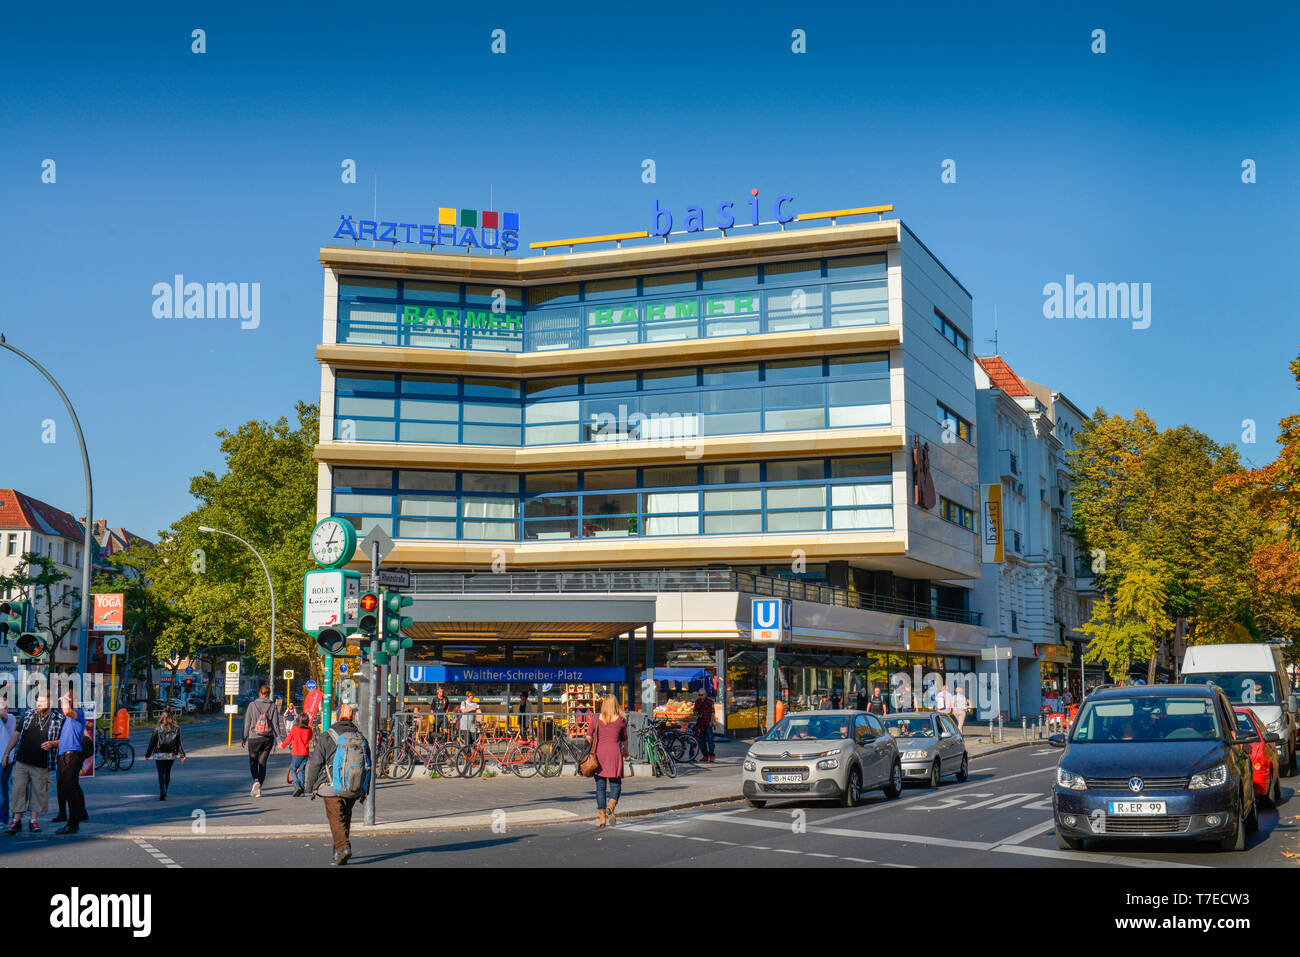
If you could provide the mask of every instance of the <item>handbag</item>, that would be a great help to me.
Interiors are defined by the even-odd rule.
[[[579,765],[579,772],[585,777],[592,777],[596,775],[600,768],[600,764],[596,754],[596,745],[599,732],[599,718],[597,718],[591,747],[588,752],[583,758]]]

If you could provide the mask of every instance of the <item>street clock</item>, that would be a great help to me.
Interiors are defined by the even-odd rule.
[[[352,560],[357,546],[355,527],[349,521],[335,517],[327,517],[318,523],[312,533],[310,545],[312,557],[319,566],[327,568],[340,568]]]

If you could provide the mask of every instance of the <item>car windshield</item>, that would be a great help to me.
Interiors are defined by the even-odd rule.
[[[1279,700],[1276,676],[1270,673],[1227,672],[1223,673],[1201,673],[1184,675],[1184,684],[1201,684],[1212,683],[1222,689],[1233,704],[1277,704]]]
[[[849,737],[851,720],[848,716],[793,715],[786,717],[769,731],[763,740],[781,741],[792,740],[810,740],[845,739]]]
[[[893,737],[914,738],[934,738],[934,733],[932,721],[929,717],[890,717],[883,719],[886,728]]]
[[[1205,697],[1176,697],[1151,695],[1086,702],[1076,724],[1070,741],[1083,743],[1152,742],[1187,740],[1215,740],[1222,736],[1216,721],[1213,700]]]

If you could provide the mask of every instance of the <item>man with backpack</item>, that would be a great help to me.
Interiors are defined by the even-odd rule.
[[[368,793],[372,768],[368,743],[355,724],[353,707],[343,703],[329,730],[313,737],[306,779],[313,798],[320,796],[325,800],[325,810],[333,841],[332,865],[344,865],[351,856],[350,827],[353,808],[357,801],[364,799]]]
[[[274,747],[284,739],[285,733],[282,717],[274,702],[270,698],[270,688],[264,684],[259,687],[258,697],[251,702],[246,710],[243,731],[243,741],[247,746],[253,783],[249,795],[260,798],[266,772],[267,760]]]

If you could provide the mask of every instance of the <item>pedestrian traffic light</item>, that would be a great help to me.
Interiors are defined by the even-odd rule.
[[[380,601],[378,595],[373,592],[366,592],[361,595],[359,601],[358,630],[368,637],[372,637],[377,633],[379,626]]]
[[[412,647],[413,643],[412,639],[403,637],[402,632],[414,624],[413,619],[401,616],[402,609],[414,603],[412,598],[396,592],[390,592],[385,595],[384,636],[385,651],[394,656],[404,649]]]
[[[49,650],[48,634],[43,632],[25,632],[18,636],[16,646],[19,652],[36,662],[43,661]]]
[[[10,638],[16,639],[24,629],[30,601],[11,600],[0,601],[0,643],[6,644]]]
[[[347,637],[341,629],[334,627],[327,627],[318,631],[316,638],[318,650],[321,654],[328,655],[339,654],[345,650]]]

